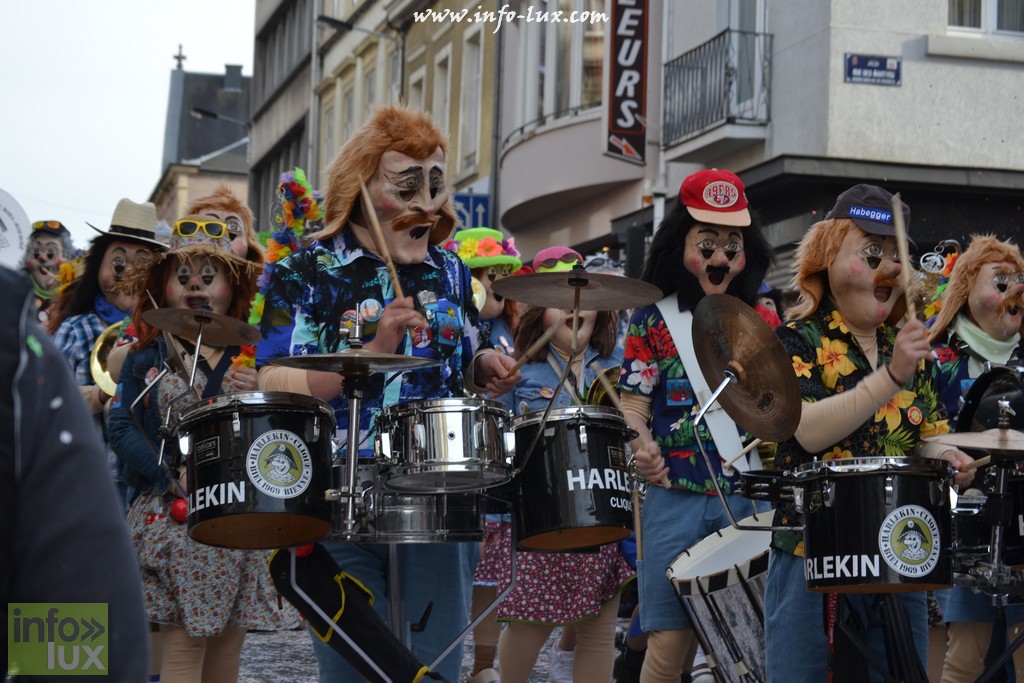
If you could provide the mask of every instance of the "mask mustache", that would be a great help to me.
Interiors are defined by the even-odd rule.
[[[881,276],[877,276],[874,281],[874,285],[877,287],[887,287],[896,288],[900,287],[902,283],[897,279]]]
[[[409,230],[417,226],[429,224],[432,229],[440,218],[435,215],[431,215],[421,212],[417,212],[394,219],[392,223],[392,229],[398,231]]]
[[[1005,296],[999,306],[999,314],[1000,316],[1008,314],[1010,309],[1017,308],[1017,314],[1019,314],[1024,306],[1024,293],[1018,291],[1018,293]]]

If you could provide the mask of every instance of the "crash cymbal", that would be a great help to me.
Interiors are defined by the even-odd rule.
[[[504,278],[492,283],[492,290],[503,297],[545,308],[573,310],[576,290],[580,293],[579,310],[621,310],[647,305],[664,297],[659,287],[643,281],[611,274],[590,273],[580,269],[568,271],[530,274]]]
[[[695,354],[708,385],[713,390],[721,384],[728,369],[736,377],[719,396],[717,400],[738,425],[751,434],[766,441],[784,441],[793,435],[799,423],[801,411],[800,393],[792,363],[781,342],[765,320],[749,306],[733,296],[721,294],[704,296],[693,312],[692,336]]]
[[[232,317],[207,311],[178,308],[159,308],[146,311],[141,315],[144,321],[161,330],[195,342],[201,328],[203,343],[223,345],[254,345],[262,338],[257,328]]]
[[[438,365],[438,360],[394,354],[379,353],[363,349],[350,349],[335,353],[303,355],[277,358],[268,362],[268,364],[301,369],[334,372],[346,375],[366,375],[375,373],[406,370]]]
[[[1016,455],[1024,458],[1024,433],[1011,429],[992,428],[984,431],[951,433],[924,438],[924,441],[935,442],[965,450],[982,450],[991,452],[994,457],[1009,455]]]

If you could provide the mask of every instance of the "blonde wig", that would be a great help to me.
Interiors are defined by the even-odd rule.
[[[345,227],[360,197],[360,179],[367,183],[376,174],[381,158],[386,151],[396,151],[416,159],[427,158],[439,148],[446,156],[447,140],[427,114],[397,106],[386,106],[378,109],[368,121],[356,131],[340,151],[328,168],[325,195],[324,229],[312,237],[316,239],[324,239],[337,234]],[[430,231],[429,238],[430,244],[439,244],[449,236],[455,224],[455,214],[449,199],[442,208],[437,221]]]
[[[185,210],[185,215],[204,215],[212,212],[219,215],[230,213],[240,217],[244,226],[248,248],[246,256],[247,260],[260,264],[264,263],[263,250],[256,237],[253,213],[250,208],[240,201],[226,185],[218,185],[212,194],[194,200]]]
[[[798,246],[794,266],[795,274],[791,285],[799,291],[799,301],[787,317],[788,320],[806,319],[816,311],[825,297],[831,294],[828,279],[828,271],[838,254],[843,241],[851,230],[866,234],[851,220],[847,218],[822,220],[811,226]],[[906,314],[906,300],[902,295],[897,301],[885,323],[894,325]]]
[[[941,308],[929,332],[929,342],[934,343],[942,337],[959,312],[967,306],[970,289],[982,267],[991,263],[1008,262],[1014,265],[1018,272],[1024,272],[1024,260],[1018,247],[1008,240],[1001,241],[992,235],[973,235],[969,247],[957,257],[941,299]],[[1024,323],[1020,331],[1024,336]]]

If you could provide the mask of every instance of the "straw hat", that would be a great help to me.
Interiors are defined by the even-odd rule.
[[[88,223],[86,224],[104,236],[109,236],[119,240],[139,242],[162,250],[167,247],[156,239],[157,214],[155,205],[151,202],[137,203],[124,197],[118,203],[113,214],[109,231],[103,231]]]

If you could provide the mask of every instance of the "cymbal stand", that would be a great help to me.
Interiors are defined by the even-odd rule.
[[[558,382],[554,395],[549,401],[542,415],[540,423],[521,463],[512,473],[513,478],[521,473],[532,456],[540,439],[544,432],[544,428],[557,399],[564,387],[565,383],[574,361],[579,352],[577,338],[579,323],[581,289],[588,283],[587,278],[582,276],[570,279],[569,284],[574,287],[573,318],[572,337],[570,353]]]
[[[715,403],[720,395],[730,384],[738,379],[735,373],[728,368],[723,371],[724,378],[706,402],[701,407],[694,421],[694,437],[705,464],[719,500],[722,505],[727,517],[734,528],[742,530],[769,531],[803,531],[803,526],[777,526],[743,525],[738,522],[731,509],[713,468],[712,460],[707,452],[700,434],[699,427],[705,416]]]

